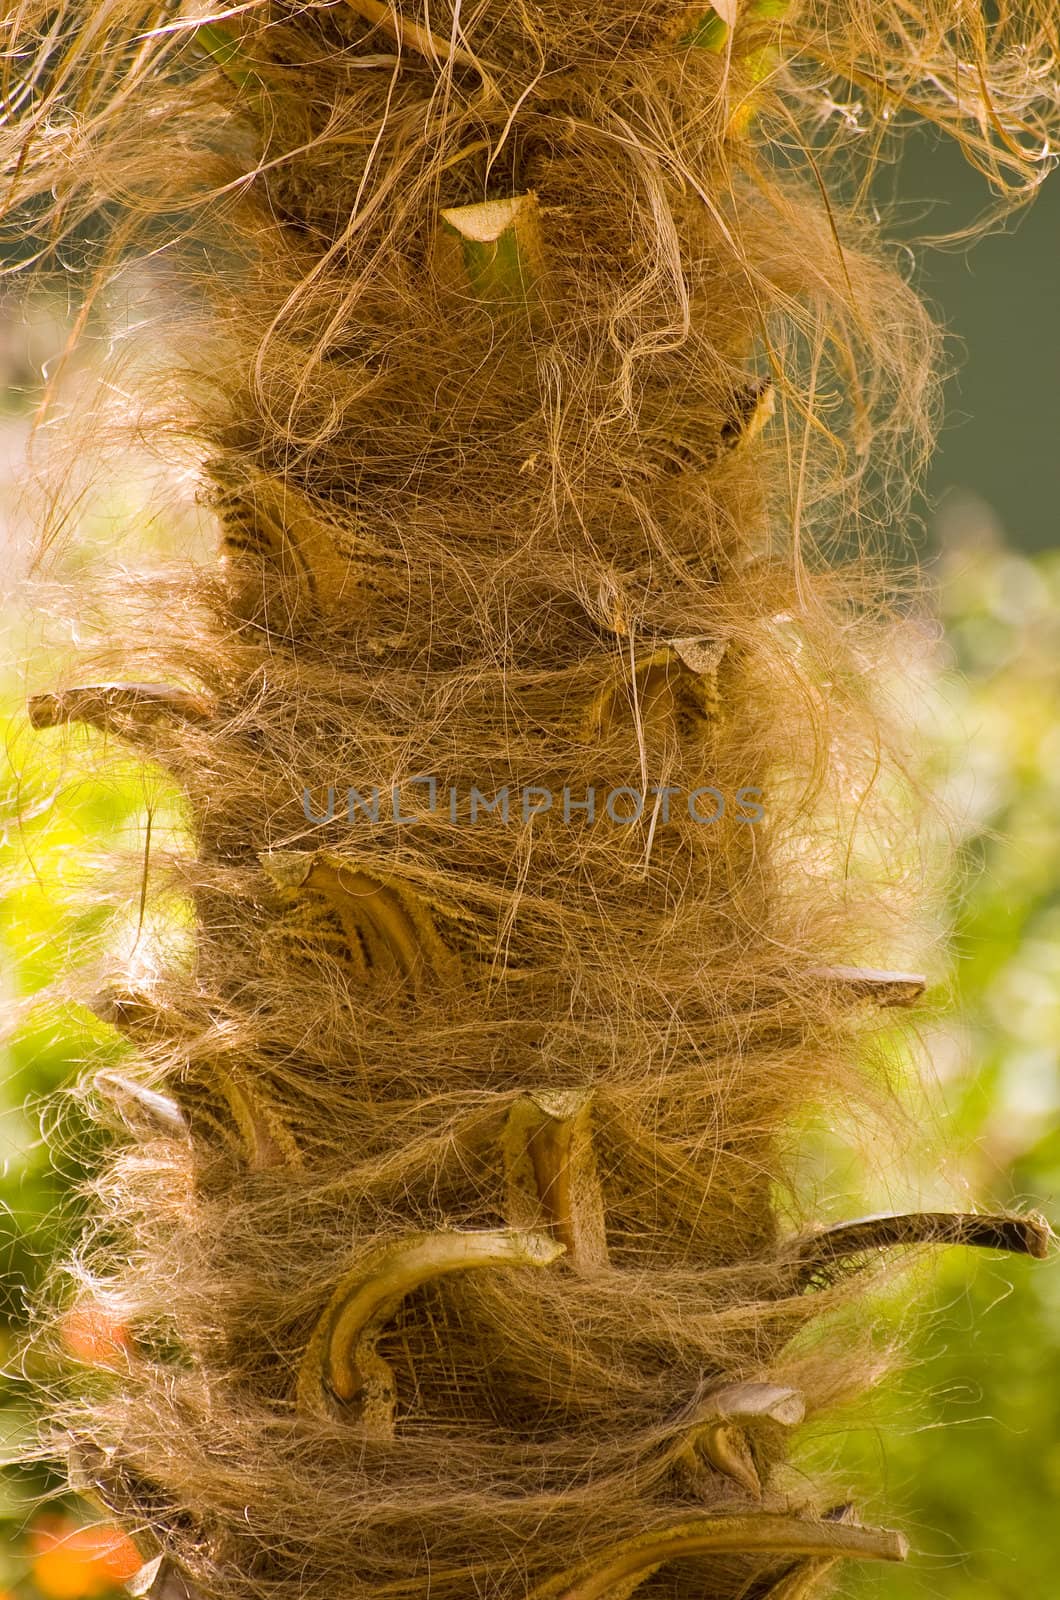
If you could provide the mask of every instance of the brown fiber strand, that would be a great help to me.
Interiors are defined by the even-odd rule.
[[[98,1183],[80,1269],[131,1330],[122,1370],[54,1399],[73,1478],[139,1539],[147,1567],[140,1589],[209,1600],[524,1600],[528,1593],[697,1600],[808,1593],[841,1556],[901,1555],[899,1537],[829,1517],[827,1492],[784,1468],[795,1411],[777,1417],[755,1395],[795,1395],[810,1420],[874,1378],[873,1329],[860,1331],[852,1269],[884,1275],[879,1245],[1029,1237],[1011,1219],[897,1226],[846,1238],[843,1272],[827,1270],[833,1236],[791,1190],[793,1130],[816,1110],[882,1101],[868,1069],[874,1037],[923,987],[904,931],[921,915],[920,806],[899,726],[877,691],[902,636],[907,577],[881,564],[931,441],[940,351],[933,326],[880,240],[867,171],[894,127],[917,115],[954,134],[1006,203],[1028,197],[1045,171],[1058,120],[1057,30],[1053,0],[794,0],[781,16],[746,0],[722,50],[687,44],[708,8],[674,0],[398,0],[177,9],[140,0],[15,0],[2,27],[4,227],[8,239],[32,225],[42,263],[83,260],[87,287],[132,264],[156,299],[139,432],[190,453],[222,555],[215,565],[141,580],[122,574],[123,621],[32,714],[44,726],[86,719],[164,766],[186,794],[195,847],[174,861],[159,844],[150,881],[190,897],[196,920],[194,956],[147,981],[117,973],[99,1008],[135,1045],[136,1057],[99,1081],[98,1110],[121,1131]],[[730,804],[714,824],[656,796],[633,818],[563,814],[562,794],[714,786]],[[538,1264],[492,1263],[480,1238],[473,1271],[417,1272],[437,1248],[455,1261],[467,1234],[538,1239]],[[342,1285],[374,1307],[366,1353],[330,1349],[345,1327]],[[740,788],[761,790],[765,815],[751,822],[732,805]],[[555,804],[523,817],[523,786],[550,790]],[[347,1395],[306,1365],[339,1362]],[[471,791],[513,793],[507,818]],[[743,1408],[719,1417],[720,1391],[744,1396]],[[357,1393],[368,1371],[386,1404]]]

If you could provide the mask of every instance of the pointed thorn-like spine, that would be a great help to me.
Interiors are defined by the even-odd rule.
[[[829,1286],[855,1259],[884,1249],[928,1245],[957,1245],[1005,1251],[1043,1260],[1048,1255],[1053,1233],[1046,1219],[1036,1212],[1021,1215],[927,1212],[877,1214],[842,1223],[795,1242],[790,1248],[796,1290]]]
[[[156,1136],[172,1138],[186,1137],[189,1130],[188,1121],[176,1101],[169,1096],[150,1089],[115,1071],[108,1069],[97,1073],[94,1082],[96,1089],[107,1098],[130,1124],[143,1129]]]
[[[537,1091],[520,1097],[511,1107],[503,1139],[509,1221],[515,1226],[530,1228],[546,1226],[565,1247],[571,1266],[583,1274],[608,1264],[604,1207],[593,1146],[591,1090]]]
[[[604,1549],[575,1567],[535,1588],[527,1600],[625,1600],[639,1584],[665,1564],[695,1556],[733,1553],[764,1556],[794,1554],[809,1558],[841,1558],[902,1561],[907,1553],[907,1543],[898,1532],[765,1513],[702,1517],[641,1534]]]
[[[393,1372],[373,1348],[385,1325],[412,1291],[444,1275],[481,1268],[545,1267],[564,1254],[564,1246],[549,1236],[513,1229],[489,1231],[454,1231],[413,1235],[378,1248],[341,1278],[312,1334],[300,1366],[297,1387],[297,1407],[299,1414],[354,1422],[369,1437],[384,1438],[392,1436],[396,1399]]]
[[[106,683],[74,687],[29,697],[28,708],[31,725],[39,730],[76,722],[86,723],[102,731],[129,736],[163,719],[173,719],[195,724],[209,723],[215,713],[213,703],[197,692],[164,685],[124,683]]]
[[[697,1449],[713,1468],[742,1487],[753,1500],[761,1500],[762,1486],[757,1466],[748,1438],[742,1429],[732,1424],[715,1423],[703,1429],[697,1441]]]
[[[801,1422],[805,1414],[804,1400],[797,1390],[773,1384],[746,1382],[726,1385],[712,1390],[699,1401],[686,1423],[686,1430],[676,1459],[693,1481],[701,1476],[701,1459],[738,1483],[755,1499],[761,1498],[762,1490],[757,1468],[745,1431],[746,1426],[765,1419],[789,1427]]]
[[[874,1003],[882,1007],[911,1007],[920,1000],[927,986],[927,979],[923,974],[844,966],[810,968],[808,976],[854,1002],[865,1001]]]

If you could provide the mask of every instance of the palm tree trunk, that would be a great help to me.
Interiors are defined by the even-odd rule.
[[[792,1433],[876,1375],[866,1282],[888,1277],[886,1249],[944,1241],[1043,1252],[1048,1230],[1037,1218],[904,1215],[819,1232],[791,1185],[793,1131],[821,1107],[867,1103],[866,1047],[925,986],[906,971],[918,800],[901,782],[902,737],[874,701],[899,623],[892,579],[866,552],[904,502],[929,433],[937,349],[928,319],[861,219],[820,187],[838,152],[809,132],[841,77],[871,115],[908,107],[951,125],[1002,187],[1034,175],[1035,76],[1054,44],[1046,6],[1024,5],[955,37],[946,4],[679,4],[677,0],[263,3],[184,16],[128,0],[58,7],[29,0],[16,13],[24,89],[6,147],[12,194],[57,242],[104,201],[151,260],[167,325],[160,428],[192,441],[224,548],[221,566],[166,587],[150,629],[128,630],[129,683],[67,687],[33,704],[38,727],[84,719],[133,741],[177,777],[194,820],[195,850],[176,870],[196,912],[195,959],[139,986],[118,976],[99,1009],[136,1043],[141,1065],[98,1085],[130,1131],[107,1173],[106,1281],[138,1337],[120,1380],[63,1412],[74,1480],[143,1541],[141,1592],[159,1596],[547,1600],[810,1595],[844,1558],[899,1560],[905,1547],[786,1465]]]

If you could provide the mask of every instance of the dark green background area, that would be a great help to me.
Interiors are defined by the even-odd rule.
[[[932,503],[954,489],[974,493],[992,507],[1013,545],[1033,551],[1060,545],[1060,171],[1048,175],[1033,205],[1005,220],[990,236],[942,250],[915,241],[965,227],[991,208],[987,181],[965,161],[950,141],[919,136],[911,139],[899,165],[884,171],[877,190],[892,220],[889,231],[911,241],[916,260],[914,281],[950,333],[949,357],[958,370],[946,385],[946,415],[939,450],[927,483]]]

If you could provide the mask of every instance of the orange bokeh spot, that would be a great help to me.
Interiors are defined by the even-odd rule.
[[[126,1328],[102,1307],[91,1303],[71,1307],[64,1315],[61,1322],[61,1333],[66,1348],[79,1360],[97,1366],[115,1366],[128,1347],[129,1342]]]
[[[47,1516],[39,1519],[30,1531],[29,1541],[34,1557],[32,1569],[34,1581],[41,1594],[52,1600],[76,1600],[105,1594],[117,1588],[135,1574],[143,1564],[143,1558],[130,1539],[113,1525],[99,1524],[82,1528],[69,1517]]]

